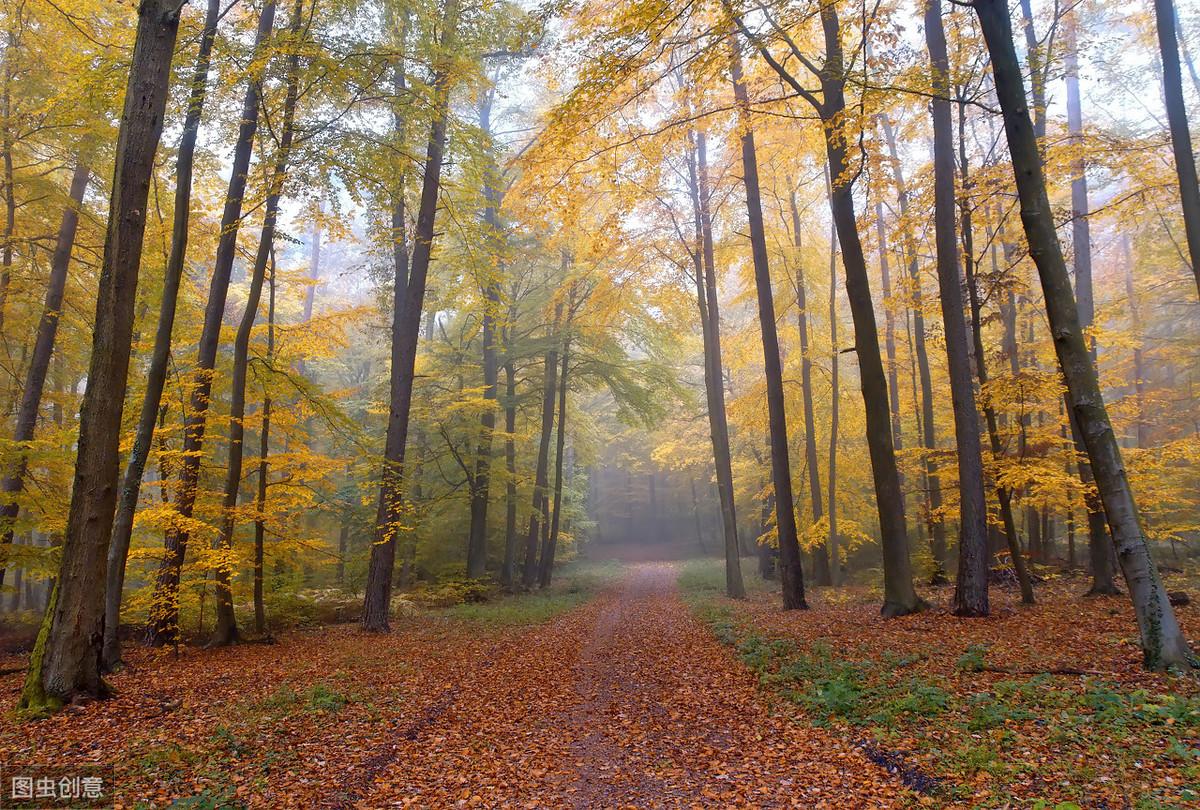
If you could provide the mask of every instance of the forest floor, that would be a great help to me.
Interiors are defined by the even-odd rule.
[[[970,807],[1157,809],[1200,806],[1200,682],[1195,675],[1149,674],[1142,669],[1136,626],[1127,596],[1085,597],[1087,577],[1051,575],[1037,587],[1037,605],[1021,606],[1015,588],[992,587],[992,617],[966,620],[949,615],[950,587],[923,589],[931,610],[889,621],[879,617],[880,593],[867,588],[809,589],[809,612],[780,611],[776,583],[765,584],[746,567],[750,598],[739,603],[723,597],[724,573],[717,560],[685,563],[679,579],[684,598],[742,663],[759,674],[763,690],[801,708],[807,720],[843,738],[858,740],[875,760],[887,762],[928,801]],[[1176,611],[1192,642],[1200,638],[1200,618],[1193,578],[1171,574],[1168,588],[1189,587],[1193,602]]]
[[[576,586],[568,577],[550,594],[399,616],[387,636],[365,636],[351,624],[284,633],[277,644],[164,652],[132,647],[130,666],[112,677],[114,699],[74,706],[44,721],[0,720],[0,765],[101,763],[114,768],[121,806],[366,808],[403,807],[1034,807],[1154,808],[1195,806],[1200,748],[1200,691],[1194,678],[1142,674],[1130,612],[1121,598],[1081,599],[1076,579],[1041,586],[1037,608],[1019,608],[1005,590],[994,588],[995,618],[963,621],[937,610],[886,622],[877,617],[877,595],[861,589],[815,589],[813,611],[783,613],[768,585],[754,580],[749,601],[724,599],[720,562],[638,564]],[[21,675],[0,677],[0,702],[15,706]],[[1194,638],[1200,630],[1194,606],[1180,612]],[[0,670],[22,664],[20,655],[0,658]]]
[[[851,742],[799,721],[799,707],[781,704],[774,711],[752,672],[738,663],[678,597],[675,569],[665,563],[634,566],[621,581],[537,624],[478,620],[487,610],[431,612],[396,620],[393,634],[367,637],[350,625],[283,634],[276,645],[246,645],[220,650],[184,649],[180,655],[132,648],[130,667],[112,677],[116,698],[73,707],[41,722],[0,721],[0,761],[10,765],[103,763],[114,767],[123,806],[234,807],[638,807],[711,806],[889,807],[904,803],[910,791]],[[14,706],[22,676],[0,678],[0,701]],[[10,656],[0,666],[21,662]]]

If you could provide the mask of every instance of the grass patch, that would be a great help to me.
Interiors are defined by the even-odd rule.
[[[799,706],[813,725],[833,727],[865,746],[892,752],[917,772],[930,775],[940,798],[977,807],[1027,806],[1036,798],[1045,808],[1086,806],[1093,797],[1091,783],[1142,768],[1171,769],[1184,778],[1145,785],[1131,797],[1134,807],[1175,807],[1193,800],[1200,790],[1200,697],[1150,692],[1095,677],[1062,679],[1043,674],[996,681],[983,672],[987,648],[977,644],[962,649],[953,671],[939,672],[918,666],[924,656],[848,646],[844,642],[818,639],[807,643],[763,634],[734,602],[722,599],[723,578],[716,580],[709,568],[686,566],[681,581],[694,611],[758,678],[762,687]],[[1042,779],[1047,755],[1063,777],[1053,798],[1021,797],[1017,786]]]
[[[680,591],[689,602],[700,598],[725,595],[725,565],[723,559],[713,558],[694,558],[686,560],[679,564],[677,584]],[[774,580],[764,580],[757,572],[757,559],[750,557],[742,557],[741,564],[744,584],[748,593],[776,590],[779,584]]]

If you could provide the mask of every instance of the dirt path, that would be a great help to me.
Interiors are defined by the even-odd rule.
[[[448,801],[467,805],[549,807],[888,807],[899,802],[901,786],[847,742],[799,722],[785,711],[771,713],[752,679],[690,614],[674,590],[674,570],[662,564],[635,567],[622,588],[523,637],[523,649],[506,649],[482,673],[459,685],[454,703],[399,753],[395,767],[373,792],[361,797],[360,806],[444,806]]]
[[[646,564],[632,568],[622,585],[542,625],[492,630],[430,616],[400,621],[388,636],[366,636],[351,625],[285,634],[276,646],[248,645],[222,650],[185,650],[181,657],[133,647],[133,666],[113,677],[116,698],[73,708],[41,722],[21,723],[0,715],[0,765],[98,763],[114,767],[121,805],[166,806],[178,798],[203,798],[201,806],[290,808],[487,807],[585,808],[650,807],[890,807],[904,796],[900,784],[851,745],[797,719],[789,706],[768,707],[751,674],[696,621],[676,593],[670,565]],[[15,706],[21,675],[0,677],[0,701]]]

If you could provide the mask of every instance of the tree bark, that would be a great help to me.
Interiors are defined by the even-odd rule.
[[[68,202],[64,208],[51,260],[44,305],[35,337],[34,346],[22,391],[13,438],[15,444],[22,448],[34,438],[45,385],[54,349],[82,201],[90,176],[90,170],[78,157],[71,181]],[[4,501],[0,509],[0,525],[3,529],[0,539],[0,554],[5,554],[13,541],[15,525],[19,512],[18,495],[23,491],[24,479],[28,464],[28,457],[23,450],[13,470],[0,483]],[[0,564],[0,587],[5,582],[5,566]]]
[[[565,445],[566,408],[567,404],[570,338],[564,338],[558,384],[558,413],[556,447],[555,479],[553,507],[548,540],[542,551],[539,574],[539,585],[543,588],[550,587],[561,520],[561,509],[563,494],[563,466]],[[653,478],[651,478],[651,490],[653,494]]]
[[[269,391],[264,385],[258,466],[254,548],[253,575],[254,624],[256,635],[263,636],[266,630],[264,594],[264,563],[265,529],[268,482],[272,399]],[[267,329],[267,350],[266,359],[268,368],[273,367],[276,290],[276,267],[272,249],[268,280],[269,290]],[[339,542],[337,582],[343,584],[348,522],[343,520]]]
[[[237,240],[254,140],[257,131],[260,102],[259,77],[250,77],[247,82],[227,193],[222,214],[220,236],[214,263],[203,327],[198,347],[197,366],[192,383],[184,429],[183,459],[180,471],[176,509],[183,525],[191,518],[196,498],[202,452],[213,380],[232,268],[236,256]],[[147,631],[147,643],[157,646],[173,643],[178,637],[178,589],[190,533],[186,528],[177,528],[168,533],[164,557],[159,568]],[[270,38],[276,10],[275,0],[266,0],[259,18],[255,37],[254,54],[261,54]]]
[[[250,337],[258,315],[267,267],[273,248],[277,220],[294,134],[294,119],[299,90],[299,43],[293,43],[286,66],[286,92],[279,132],[280,139],[269,183],[259,243],[252,269],[246,304],[235,338],[231,380],[231,396],[228,457],[223,493],[221,532],[215,546],[223,560],[214,570],[216,624],[209,646],[222,646],[234,643],[240,638],[233,604],[232,581],[234,567],[232,549],[244,457],[244,425]],[[294,38],[299,35],[303,21],[304,0],[296,0],[289,26],[289,35]]]
[[[166,266],[158,321],[134,443],[130,452],[123,477],[107,560],[105,622],[103,649],[103,665],[108,670],[115,668],[122,660],[119,633],[121,600],[124,584],[126,564],[141,484],[152,445],[167,373],[176,308],[188,241],[194,156],[207,88],[213,44],[220,16],[220,0],[209,0],[176,160],[176,187],[170,249]]]
[[[411,268],[403,285],[402,261],[397,260],[395,290],[404,294],[396,299],[393,326],[391,400],[374,540],[369,561],[362,624],[366,631],[379,632],[388,631],[391,588],[394,568],[396,535],[400,527],[403,492],[403,468],[412,399],[416,353],[428,273],[435,234],[435,222],[445,150],[451,83],[451,66],[444,57],[436,67],[432,84],[434,93],[433,116],[426,152],[426,161],[414,238]],[[441,48],[443,54],[452,53],[456,46],[460,7],[459,0],[447,0],[443,6]]]
[[[1002,0],[978,0],[974,5],[989,50],[1020,202],[1021,215],[1032,257],[1038,270],[1055,349],[1066,382],[1071,409],[1075,412],[1118,552],[1118,556],[1137,615],[1146,667],[1155,670],[1171,666],[1191,666],[1195,664],[1148,548],[1134,498],[1100,390],[1097,374],[1086,344],[1048,198],[1035,136],[1028,111],[1020,68],[1016,58],[1007,3]]]
[[[468,578],[480,578],[485,574],[487,553],[487,516],[490,497],[490,468],[496,415],[495,402],[497,397],[498,371],[495,341],[497,316],[500,308],[500,284],[503,267],[502,253],[505,237],[499,218],[500,194],[498,189],[499,171],[489,152],[483,190],[485,201],[483,218],[486,231],[484,239],[487,249],[484,271],[487,275],[482,279],[483,311],[481,331],[484,406],[480,416],[480,429],[474,473],[472,477],[466,572]],[[487,139],[491,137],[490,119],[493,91],[484,91],[479,113],[481,131]]]
[[[118,138],[107,231],[94,320],[93,347],[82,405],[73,488],[59,571],[33,654],[21,698],[21,708],[33,712],[52,710],[77,693],[100,697],[108,692],[99,672],[103,623],[106,556],[116,499],[121,415],[126,391],[146,206],[170,80],[170,67],[179,25],[180,4],[175,0],[140,0],[139,18]]]
[[[539,530],[547,518],[548,465],[549,447],[554,417],[557,367],[558,363],[558,332],[562,311],[562,303],[555,305],[553,324],[549,338],[551,342],[545,356],[540,434],[532,505],[529,522],[522,576],[522,585],[528,589],[536,582],[538,570],[537,565]]]
[[[923,464],[925,479],[925,523],[930,541],[934,567],[929,584],[937,585],[946,583],[947,542],[945,535],[945,523],[941,516],[942,500],[940,483],[932,457],[937,447],[937,436],[934,415],[932,385],[927,346],[919,263],[916,248],[911,235],[905,233],[904,250],[908,257],[908,273],[910,285],[913,341],[921,393],[921,439],[926,453]],[[892,126],[886,113],[881,113],[879,117],[888,147],[901,217],[906,217],[909,205],[909,198]]]
[[[701,323],[704,355],[706,399],[723,533],[727,597],[738,599],[745,598],[745,589],[740,564],[740,549],[737,528],[727,416],[725,406],[724,376],[720,334],[720,312],[717,291],[707,158],[707,139],[703,130],[695,133],[694,163],[689,159],[689,179],[698,244],[694,253],[697,288],[697,301]]]
[[[940,296],[955,426],[960,502],[958,569],[951,611],[959,616],[986,616],[989,612],[988,585],[988,536],[979,429],[962,298],[955,223],[956,213],[955,165],[952,117],[949,95],[949,63],[939,0],[925,0],[924,25],[931,70],[934,166],[935,236]]]
[[[781,362],[765,232],[762,212],[755,141],[749,118],[749,99],[742,75],[742,67],[736,39],[731,36],[731,75],[739,111],[741,152],[748,220],[757,294],[759,322],[764,356],[764,373],[767,393],[772,476],[774,486],[783,606],[785,610],[807,608],[793,498]]]
[[[517,539],[517,497],[514,436],[516,424],[516,388],[515,369],[512,361],[509,357],[504,364],[506,384],[504,405],[505,417],[506,518],[505,527],[505,555],[500,577],[501,584],[506,587],[511,587],[515,581],[515,566]]]
[[[795,287],[798,312],[798,324],[801,358],[801,382],[805,431],[805,452],[812,509],[813,523],[820,521],[823,516],[819,464],[816,441],[812,383],[812,364],[810,351],[806,285],[800,257],[801,243],[801,224],[795,191],[792,187],[789,192],[789,200],[794,246],[796,250]],[[828,545],[820,542],[814,550],[814,582],[818,585],[833,585]]]
[[[1153,0],[1162,62],[1163,90],[1177,174],[1179,181],[1182,213],[1191,266],[1200,294],[1200,190],[1183,92],[1178,41],[1176,28],[1177,20],[1173,0]]]

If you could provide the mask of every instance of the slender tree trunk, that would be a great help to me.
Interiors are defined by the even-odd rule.
[[[891,407],[893,443],[898,453],[903,447],[898,384],[898,370],[896,358],[895,325],[894,305],[888,257],[888,246],[883,204],[881,200],[877,200],[875,206],[876,221],[885,321],[885,350],[887,361],[889,403]]]
[[[108,692],[99,672],[104,616],[105,563],[117,492],[120,427],[131,350],[135,302],[148,195],[170,81],[170,67],[179,25],[180,4],[174,0],[142,0],[117,144],[108,223],[93,331],[93,348],[81,410],[74,481],[58,576],[31,659],[20,707],[35,712],[54,708],[77,693],[100,697]]]
[[[17,416],[13,440],[22,452],[13,470],[0,483],[4,501],[0,509],[0,554],[5,554],[13,541],[15,524],[19,511],[18,495],[22,492],[28,461],[24,448],[34,437],[45,385],[54,349],[78,222],[79,211],[91,173],[81,159],[77,159],[70,186],[68,202],[64,208],[51,261],[44,306],[37,330],[32,354],[27,371]],[[0,566],[0,586],[4,584],[5,568]]]
[[[689,159],[689,176],[698,244],[694,253],[698,307],[701,322],[704,354],[707,407],[725,551],[726,595],[739,600],[745,597],[745,588],[741,570],[727,418],[725,407],[724,377],[720,335],[720,311],[717,293],[714,246],[713,242],[707,160],[707,140],[703,130],[695,134],[694,162]]]
[[[979,427],[963,306],[955,225],[956,214],[954,141],[948,77],[949,65],[939,0],[925,0],[924,26],[931,67],[935,209],[934,213],[938,279],[955,426],[960,502],[960,527],[958,569],[951,612],[961,616],[986,616],[989,612],[988,587],[988,538]],[[964,240],[969,240],[970,234],[964,230]],[[967,262],[974,261],[968,251]]]
[[[820,521],[823,516],[818,455],[816,443],[812,380],[812,366],[809,338],[806,286],[801,258],[801,224],[795,191],[792,187],[789,194],[789,202],[794,244],[796,251],[795,285],[798,313],[798,324],[801,358],[801,379],[805,432],[805,452],[812,509],[813,522]],[[821,542],[814,550],[814,580],[817,585],[833,585],[828,545]]]
[[[176,161],[176,188],[170,250],[165,270],[159,316],[134,443],[129,455],[123,477],[107,560],[105,622],[103,649],[103,665],[108,670],[115,668],[122,660],[119,635],[120,611],[126,564],[141,484],[152,445],[168,368],[172,334],[189,233],[193,166],[199,126],[206,98],[212,48],[220,15],[220,0],[209,0]]]
[[[12,86],[17,73],[14,64],[17,53],[23,50],[16,28],[22,24],[20,7],[17,8],[17,19],[11,21],[4,49],[4,67],[0,89],[0,115],[4,119],[0,133],[0,166],[3,172],[4,216],[4,225],[0,255],[0,341],[3,341],[7,300],[11,282],[11,271],[13,263],[16,209],[14,158],[14,132],[16,125],[14,118],[12,100]]]
[[[831,554],[831,579],[833,585],[840,585],[842,580],[839,550],[837,519],[837,452],[838,448],[840,399],[837,292],[837,263],[838,243],[836,225],[831,223],[830,234],[830,272],[829,317],[831,356],[830,378],[831,382],[828,493],[828,531]]]
[[[495,342],[497,317],[500,309],[500,286],[503,263],[504,234],[499,218],[500,196],[498,188],[499,172],[493,160],[489,159],[484,182],[484,211],[485,239],[488,249],[488,261],[484,264],[486,277],[481,280],[484,307],[481,330],[484,407],[480,416],[480,431],[474,475],[472,481],[467,556],[467,577],[482,578],[486,569],[487,545],[487,516],[490,497],[490,469],[496,413],[494,405],[497,397],[498,371]],[[490,119],[493,92],[489,90],[485,92],[480,105],[480,126],[485,137],[491,138]]]
[[[504,366],[506,384],[504,405],[505,409],[505,433],[506,506],[505,541],[504,561],[500,577],[502,586],[510,587],[514,584],[517,537],[517,496],[514,437],[516,424],[516,386],[515,369],[511,359],[507,359]]]
[[[379,632],[388,631],[391,588],[394,570],[396,534],[400,527],[403,493],[403,467],[410,415],[417,345],[433,243],[447,133],[451,72],[449,61],[443,60],[436,67],[433,80],[434,106],[414,240],[411,270],[405,275],[404,261],[397,260],[395,290],[401,296],[396,299],[393,326],[391,401],[374,541],[371,548],[362,621],[364,630]],[[447,0],[443,6],[441,48],[442,53],[452,53],[456,47],[460,0]],[[401,252],[402,238],[397,238],[397,253]]]
[[[265,611],[263,585],[266,510],[268,483],[270,440],[270,425],[272,402],[269,390],[264,386],[260,435],[254,546],[253,579],[254,622],[255,633],[261,637],[266,633]],[[269,290],[267,332],[267,364],[269,368],[273,366],[274,354],[274,337],[276,285],[274,250],[272,249],[268,280]],[[337,576],[339,585],[344,581],[344,566],[348,523],[343,521],[340,537]]]
[[[235,643],[239,638],[232,593],[233,557],[232,549],[244,456],[244,425],[250,337],[259,312],[262,289],[273,248],[277,220],[294,135],[293,124],[299,89],[299,51],[295,42],[288,58],[286,73],[286,92],[280,127],[280,140],[269,184],[259,244],[253,265],[245,309],[235,339],[231,378],[229,444],[222,505],[221,533],[215,546],[224,562],[214,570],[216,623],[210,646],[221,646]],[[298,38],[303,22],[304,0],[296,0],[289,26],[290,37]]]
[[[692,510],[695,523],[697,542],[702,555],[707,556],[707,549],[704,540],[703,525],[701,520],[699,507],[695,484],[695,477],[690,477],[690,487],[692,506]]]
[[[184,526],[191,517],[195,502],[214,373],[231,274],[235,258],[243,203],[260,108],[260,85],[258,77],[251,77],[247,83],[222,218],[220,235],[213,270],[184,430],[183,460],[180,471],[176,509]],[[164,556],[158,573],[147,632],[147,643],[156,646],[173,643],[178,637],[178,589],[190,533],[185,527],[169,531]],[[254,54],[262,54],[272,31],[276,9],[275,0],[267,0],[261,12],[256,33]]]
[[[1130,323],[1134,338],[1132,387],[1136,396],[1136,430],[1135,435],[1136,447],[1145,448],[1149,446],[1145,401],[1145,376],[1143,342],[1143,327],[1133,279],[1134,263],[1128,234],[1123,234],[1122,243],[1125,289],[1129,307]]]
[[[1048,198],[1033,128],[1029,117],[1020,68],[1014,51],[1008,5],[1002,0],[977,0],[974,6],[990,53],[997,94],[1004,116],[1006,132],[1028,244],[1040,276],[1051,333],[1068,390],[1069,401],[1084,440],[1139,623],[1145,664],[1150,669],[1194,665],[1193,656],[1181,631],[1150,552],[1102,396],[1095,367],[1086,345]]]
[[[1176,29],[1177,20],[1173,0],[1153,0],[1162,62],[1163,90],[1180,190],[1181,206],[1191,266],[1200,292],[1200,190],[1183,92],[1178,41]]]
[[[925,476],[925,523],[929,537],[934,567],[929,584],[937,585],[946,583],[947,542],[945,535],[945,523],[941,516],[942,499],[940,482],[933,459],[937,444],[931,376],[927,348],[919,263],[916,247],[910,234],[905,234],[904,250],[908,257],[908,281],[910,286],[913,340],[921,393],[921,437],[925,451],[923,467]],[[909,206],[909,198],[892,126],[886,113],[881,113],[879,117],[888,147],[894,180],[896,185],[901,219],[906,216]]]
[[[1078,157],[1072,162],[1072,178],[1071,183],[1074,286],[1080,326],[1086,332],[1091,329],[1094,318],[1094,305],[1088,193],[1085,161],[1083,157],[1082,111],[1079,84],[1075,12],[1068,11],[1063,21],[1067,97],[1068,131],[1070,141],[1077,150]],[[1090,594],[1111,594],[1117,592],[1113,577],[1114,560],[1112,543],[1106,530],[1102,506],[1094,493],[1093,476],[1072,410],[1068,405],[1067,412],[1072,424],[1072,438],[1079,437],[1075,444],[1079,474],[1085,487],[1088,518],[1090,556],[1092,560],[1093,579]],[[1085,334],[1092,362],[1096,366],[1096,347],[1094,337]],[[1043,531],[1043,545],[1049,540]]]
[[[543,386],[541,425],[532,505],[527,536],[522,576],[522,583],[525,588],[531,588],[537,579],[537,559],[540,528],[547,520],[548,459],[550,441],[554,417],[557,367],[558,363],[558,332],[562,311],[562,303],[555,305],[555,312],[550,336],[551,344],[546,353]]]
[[[550,587],[561,520],[561,509],[563,494],[563,466],[565,446],[565,437],[570,337],[564,339],[558,384],[558,411],[553,509],[548,540],[542,551],[539,574],[539,585],[543,588]],[[653,495],[653,476],[651,482],[651,491]]]
[[[750,126],[748,93],[743,82],[741,61],[736,40],[731,36],[731,73],[742,131],[741,140],[742,163],[762,341],[764,357],[764,372],[767,392],[772,475],[774,487],[783,605],[785,609],[807,609],[793,499],[781,361],[765,231],[762,213],[755,140]]]

